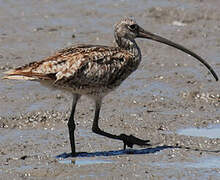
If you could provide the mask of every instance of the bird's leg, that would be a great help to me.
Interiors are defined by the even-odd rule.
[[[75,140],[74,136],[75,126],[74,117],[76,105],[78,100],[79,100],[80,96],[81,95],[75,94],[73,94],[73,100],[71,114],[69,118],[68,124],[69,134],[70,141],[71,147],[71,155],[74,156],[76,155],[75,148]]]
[[[126,145],[127,146],[132,148],[134,144],[141,146],[147,145],[151,145],[149,143],[149,140],[143,140],[136,137],[132,135],[129,136],[124,134],[116,135],[111,134],[103,131],[100,129],[98,125],[99,115],[101,107],[101,100],[96,100],[95,105],[95,114],[92,129],[93,132],[103,136],[108,137],[114,139],[120,140],[124,142],[124,149],[126,149]]]
[[[101,106],[102,101],[100,100],[96,100],[95,105],[95,114],[92,127],[92,131],[96,133],[100,132],[101,131],[98,125],[99,116],[100,112]]]

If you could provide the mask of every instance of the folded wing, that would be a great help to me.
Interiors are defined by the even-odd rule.
[[[24,66],[11,70],[6,72],[6,76],[3,77],[7,79],[38,80],[52,80],[52,82],[57,83],[61,82],[76,83],[84,85],[93,84],[93,85],[108,84],[114,83],[117,78],[125,73],[125,71],[129,71],[130,66],[134,57],[132,54],[127,51],[120,49],[116,47],[112,47],[93,45],[77,45],[62,50],[47,58],[37,62],[33,62]]]

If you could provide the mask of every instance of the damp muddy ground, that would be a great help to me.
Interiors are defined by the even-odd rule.
[[[94,112],[93,102],[85,97],[81,99],[77,107],[76,120],[77,125],[76,134],[76,149],[80,154],[77,158],[65,157],[70,151],[67,125],[72,99],[71,95],[58,90],[50,90],[35,82],[0,80],[0,179],[220,179],[220,137],[192,136],[177,132],[186,128],[194,128],[219,127],[220,119],[220,83],[215,81],[206,68],[190,56],[164,45],[146,40],[137,40],[143,55],[143,59],[139,68],[115,91],[106,96],[103,103],[100,121],[100,127],[109,133],[118,134],[123,133],[150,140],[151,146],[141,147],[135,146],[131,149],[123,150],[123,143],[119,141],[108,139],[92,133],[91,129]],[[20,1],[0,1],[0,78],[4,71],[42,58],[50,55],[57,50],[72,44],[83,43],[113,45],[113,25],[124,16],[134,16],[139,24],[147,30],[158,34],[183,45],[199,54],[207,60],[220,76],[220,2],[216,0],[205,1],[201,0],[194,0],[172,1],[168,0],[114,1],[58,1],[50,0],[35,1],[22,0]]]

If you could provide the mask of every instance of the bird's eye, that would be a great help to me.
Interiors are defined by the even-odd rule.
[[[137,30],[138,26],[137,24],[133,24],[129,26],[129,29],[132,30]]]

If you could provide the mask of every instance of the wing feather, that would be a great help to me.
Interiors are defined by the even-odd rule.
[[[121,49],[116,47],[112,47],[96,45],[84,45],[80,44],[80,45],[70,47],[63,49],[59,51],[54,55],[40,61],[33,62],[24,66],[6,72],[7,75],[3,78],[12,79],[39,80],[52,80],[56,83],[63,82],[68,82],[82,84],[92,84],[90,83],[99,84],[104,84],[114,80],[118,76],[122,66],[127,66],[132,59],[134,58],[132,54],[127,51]]]

